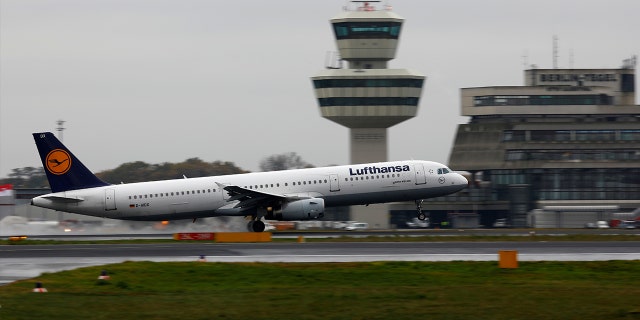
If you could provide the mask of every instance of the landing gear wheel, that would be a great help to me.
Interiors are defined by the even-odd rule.
[[[265,226],[264,222],[257,220],[259,221],[250,221],[247,226],[248,230],[252,232],[262,232],[265,230]]]
[[[415,202],[417,210],[417,216],[420,221],[424,221],[426,219],[426,215],[422,212],[422,204],[423,200],[415,200]]]

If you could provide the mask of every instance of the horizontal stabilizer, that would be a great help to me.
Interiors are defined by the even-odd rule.
[[[68,197],[52,195],[49,195],[41,197],[50,200],[54,202],[63,203],[76,203],[84,201],[84,199],[79,197]]]

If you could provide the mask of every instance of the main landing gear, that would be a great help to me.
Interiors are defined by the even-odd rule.
[[[253,232],[263,232],[265,229],[265,225],[263,221],[259,220],[252,220],[248,222],[247,227],[248,231]]]
[[[415,202],[417,210],[417,217],[420,221],[424,221],[426,218],[426,214],[422,212],[422,205],[423,201],[422,199],[420,200],[415,200]]]
[[[263,216],[264,217],[268,214],[272,207],[260,207],[250,214],[244,217],[252,219],[247,223],[247,228],[249,232],[263,232],[265,229],[265,224],[262,220]]]

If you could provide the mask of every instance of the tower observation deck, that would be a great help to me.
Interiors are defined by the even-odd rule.
[[[350,128],[351,163],[387,161],[387,128],[416,116],[425,76],[407,69],[387,69],[387,63],[395,57],[404,19],[391,11],[391,7],[381,5],[379,1],[350,1],[341,13],[330,20],[332,25],[341,61],[347,61],[348,68],[336,67],[329,67],[312,77],[315,92],[322,116],[334,122]]]

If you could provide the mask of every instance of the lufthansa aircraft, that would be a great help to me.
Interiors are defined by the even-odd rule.
[[[261,219],[292,220],[316,219],[323,216],[324,207],[358,205],[403,201],[415,201],[419,218],[424,219],[425,215],[421,211],[422,199],[447,195],[461,190],[469,184],[466,178],[439,163],[415,160],[254,173],[122,184],[109,184],[99,179],[89,170],[50,132],[33,134],[52,192],[32,199],[31,204],[35,206],[85,215],[116,219],[156,221],[221,216],[252,216],[248,226],[249,231],[262,232],[265,226]]]

